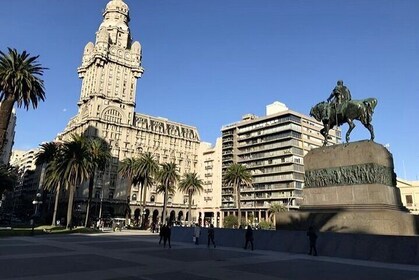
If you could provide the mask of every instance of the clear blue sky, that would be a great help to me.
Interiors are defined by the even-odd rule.
[[[266,105],[276,100],[283,102],[292,110],[308,114],[312,105],[327,98],[338,79],[342,79],[351,91],[353,99],[376,97],[379,101],[373,120],[376,133],[376,142],[390,146],[398,176],[413,180],[419,178],[419,127],[417,119],[419,100],[419,0],[259,0],[214,0],[208,1],[186,0],[125,0],[130,8],[132,37],[142,44],[145,73],[138,83],[136,111],[196,126],[203,141],[214,143],[223,125],[238,121],[246,112],[264,116]],[[64,129],[69,119],[76,114],[81,84],[76,71],[80,64],[85,43],[94,40],[107,0],[74,0],[70,1],[44,0],[16,0],[3,2],[0,11],[0,51],[12,47],[40,56],[39,62],[50,69],[44,75],[47,99],[37,110],[18,110],[15,149],[26,149],[36,147],[43,141],[50,141]],[[351,140],[361,140],[369,137],[367,130],[358,122]]]

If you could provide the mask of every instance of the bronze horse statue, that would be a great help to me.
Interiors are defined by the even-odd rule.
[[[372,124],[372,116],[377,103],[377,98],[368,98],[361,100],[352,100],[344,102],[341,104],[334,104],[326,102],[321,102],[311,108],[310,115],[318,121],[322,121],[324,128],[319,131],[324,137],[323,147],[326,145],[330,129],[337,125],[339,126],[348,122],[349,128],[346,134],[346,142],[349,142],[351,132],[355,127],[354,120],[359,120],[369,131],[371,135],[371,141],[374,141],[374,130]]]

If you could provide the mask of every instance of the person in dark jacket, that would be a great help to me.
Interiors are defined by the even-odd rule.
[[[249,242],[251,244],[251,248],[252,252],[254,248],[253,239],[254,241],[253,235],[253,231],[251,226],[249,224],[246,230],[245,237],[245,244],[244,249],[246,250],[248,246]]]
[[[170,224],[169,224],[165,226],[165,229],[163,235],[164,245],[164,249],[166,246],[167,241],[168,243],[169,248],[171,248],[171,240],[170,242],[171,236],[171,228]]]
[[[161,244],[161,242],[164,238],[164,237],[166,226],[167,225],[163,224],[160,229],[159,235],[160,237],[159,244]]]
[[[210,224],[210,226],[208,230],[208,249],[210,245],[210,243],[211,241],[215,249],[216,247],[216,245],[214,239],[215,235],[214,231],[214,227],[213,224]]]
[[[310,226],[307,232],[307,235],[309,239],[310,245],[310,249],[308,254],[311,255],[314,253],[314,256],[317,256],[317,251],[316,247],[317,235],[315,232],[313,227],[311,226]]]

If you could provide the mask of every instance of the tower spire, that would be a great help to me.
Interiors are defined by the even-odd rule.
[[[141,46],[139,42],[132,42],[129,26],[129,9],[126,3],[121,0],[112,0],[108,2],[103,13],[103,19],[96,33],[96,38],[95,43],[89,42],[85,47],[82,61],[82,65],[78,69],[79,77],[83,80],[81,93],[79,103],[79,112],[86,118],[96,118],[106,115],[106,110],[113,108],[121,117],[121,123],[132,124],[135,106],[136,85],[138,77],[140,78],[144,70],[141,66]]]

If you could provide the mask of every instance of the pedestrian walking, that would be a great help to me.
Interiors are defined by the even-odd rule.
[[[169,224],[165,226],[165,229],[163,235],[164,244],[164,248],[166,247],[166,243],[168,243],[169,248],[171,248],[171,228],[170,224]]]
[[[201,228],[199,224],[197,223],[194,229],[195,244],[198,245],[199,245],[199,240],[201,232]]]
[[[210,227],[208,229],[208,243],[207,245],[209,249],[210,243],[211,241],[214,247],[215,249],[216,247],[216,245],[214,240],[215,236],[214,228],[213,224],[210,224]]]
[[[251,244],[251,248],[252,252],[254,250],[254,246],[253,242],[254,240],[252,227],[249,224],[246,230],[245,237],[245,244],[244,249],[246,250],[248,246],[249,242]]]
[[[159,244],[161,244],[161,242],[164,238],[164,235],[166,230],[166,226],[167,225],[163,224],[160,229],[159,235],[160,237]]]
[[[309,253],[307,254],[312,255],[314,252],[314,256],[317,256],[317,253],[316,244],[318,236],[317,235],[315,232],[314,228],[311,226],[310,226],[307,232],[307,235],[309,239],[310,246]]]

